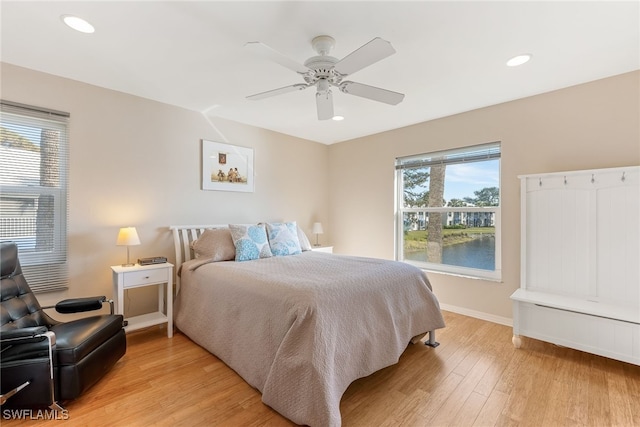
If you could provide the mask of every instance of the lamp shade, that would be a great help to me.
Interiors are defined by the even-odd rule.
[[[135,227],[122,227],[119,231],[116,245],[121,246],[127,246],[140,245],[141,243],[139,238]]]
[[[321,223],[319,222],[315,222],[313,225],[312,229],[312,233],[315,234],[323,234],[323,228]]]

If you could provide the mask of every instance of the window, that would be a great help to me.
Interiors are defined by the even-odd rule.
[[[396,217],[396,258],[428,270],[496,280],[501,280],[500,227],[500,142],[459,149],[429,153],[396,159],[397,202]]]
[[[14,241],[18,244],[20,261],[24,275],[34,292],[41,292],[65,289],[68,283],[67,262],[67,194],[68,144],[67,129],[69,114],[32,107],[1,100],[0,105],[0,196],[0,241]]]

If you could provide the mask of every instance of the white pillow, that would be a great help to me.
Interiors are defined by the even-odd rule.
[[[302,229],[298,226],[297,228],[297,232],[299,243],[300,243],[301,251],[307,251],[312,250],[312,246],[308,238]]]
[[[285,223],[267,223],[266,227],[271,251],[275,256],[283,256],[300,254],[302,250],[298,237],[296,222],[289,222]]]
[[[228,224],[230,229],[236,252],[235,261],[242,261],[253,260],[261,258],[267,258],[272,256],[264,224],[252,225],[248,226],[244,225]]]

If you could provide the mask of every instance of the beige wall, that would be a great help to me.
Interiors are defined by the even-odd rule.
[[[2,63],[2,99],[70,112],[71,128],[69,239],[71,286],[68,292],[41,295],[40,300],[46,304],[67,297],[112,293],[110,266],[124,262],[126,249],[114,246],[119,226],[136,225],[143,245],[132,247],[132,258],[159,255],[175,258],[167,225],[280,220],[297,220],[309,235],[312,222],[318,220],[326,227],[323,241],[335,245],[335,252],[394,259],[394,163],[395,157],[494,141],[502,141],[502,247],[503,283],[429,273],[437,295],[443,304],[500,318],[511,318],[510,294],[519,286],[519,174],[632,165],[640,164],[640,71],[329,146],[223,120],[209,121],[199,113]],[[200,139],[207,139],[255,148],[256,189],[254,193],[237,193],[200,190]],[[145,298],[133,297],[128,301],[133,312],[146,309]]]
[[[429,273],[435,292],[443,304],[501,319],[512,318],[509,296],[519,286],[520,264],[520,199],[518,174],[624,166],[640,164],[640,72],[634,72],[594,82],[464,113],[330,146],[329,155],[329,172],[331,193],[329,218],[336,252],[394,259],[394,162],[396,157],[495,141],[502,141],[501,182],[502,228],[502,257],[503,283]]]
[[[43,294],[38,298],[44,304],[68,297],[102,294],[112,296],[110,267],[126,260],[126,248],[114,246],[119,226],[136,225],[142,244],[131,248],[131,258],[161,255],[174,260],[173,242],[167,226],[175,224],[212,224],[234,222],[244,223],[273,220],[297,220],[311,238],[310,228],[314,221],[328,222],[328,149],[325,145],[223,120],[211,123],[199,113],[7,64],[1,64],[2,99],[63,111],[70,112],[69,247],[70,287],[67,292]],[[255,193],[201,191],[201,139],[224,142],[253,148],[255,157]],[[128,313],[146,310],[145,299],[137,296],[128,299]]]

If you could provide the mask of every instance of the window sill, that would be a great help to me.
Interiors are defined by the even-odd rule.
[[[415,266],[427,272],[431,273],[447,275],[469,279],[489,281],[497,283],[504,283],[501,276],[501,271],[492,271],[450,266],[439,265],[436,267],[427,263],[415,262],[404,260],[402,262]]]

